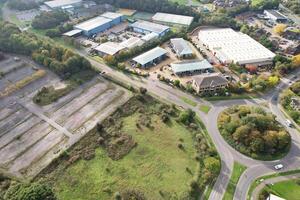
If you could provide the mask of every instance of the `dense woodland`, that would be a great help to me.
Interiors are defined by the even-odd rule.
[[[6,22],[0,21],[0,51],[6,52],[17,53],[29,56],[38,63],[47,67],[56,73],[63,78],[68,78],[73,74],[85,70],[90,69],[91,65],[88,60],[82,57],[67,49],[60,47],[41,39],[35,35],[27,32],[22,32],[18,29],[16,25]]]
[[[65,22],[70,19],[69,18],[68,14],[62,11],[54,11],[50,12],[43,12],[34,18],[34,19],[31,24],[33,28],[38,29],[46,29],[53,28],[64,22]]]

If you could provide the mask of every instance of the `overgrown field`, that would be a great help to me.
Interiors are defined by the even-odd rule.
[[[136,95],[110,117],[100,124],[73,148],[41,174],[38,179],[51,185],[58,198],[62,200],[79,200],[108,199],[121,197],[125,199],[196,199],[204,190],[205,186],[213,181],[218,174],[220,167],[218,156],[213,147],[209,144],[202,131],[203,127],[192,111],[182,111],[173,106],[163,104],[146,95]]]

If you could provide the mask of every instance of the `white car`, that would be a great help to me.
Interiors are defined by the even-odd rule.
[[[293,125],[291,121],[287,119],[286,121],[286,125],[289,127],[292,127]]]
[[[281,164],[277,164],[279,165],[276,165],[273,167],[277,170],[279,170],[283,168],[283,165]]]

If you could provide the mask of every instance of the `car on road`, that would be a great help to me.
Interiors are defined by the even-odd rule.
[[[278,164],[273,167],[277,170],[281,170],[283,167],[283,165],[282,164]]]
[[[289,127],[292,127],[293,125],[291,121],[287,119],[286,121],[286,125]]]

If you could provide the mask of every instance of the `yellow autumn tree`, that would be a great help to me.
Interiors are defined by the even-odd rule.
[[[274,32],[279,35],[281,35],[285,32],[284,31],[287,27],[287,25],[283,24],[277,24],[274,28]]]
[[[292,65],[295,67],[300,67],[300,54],[297,55],[292,57]]]

